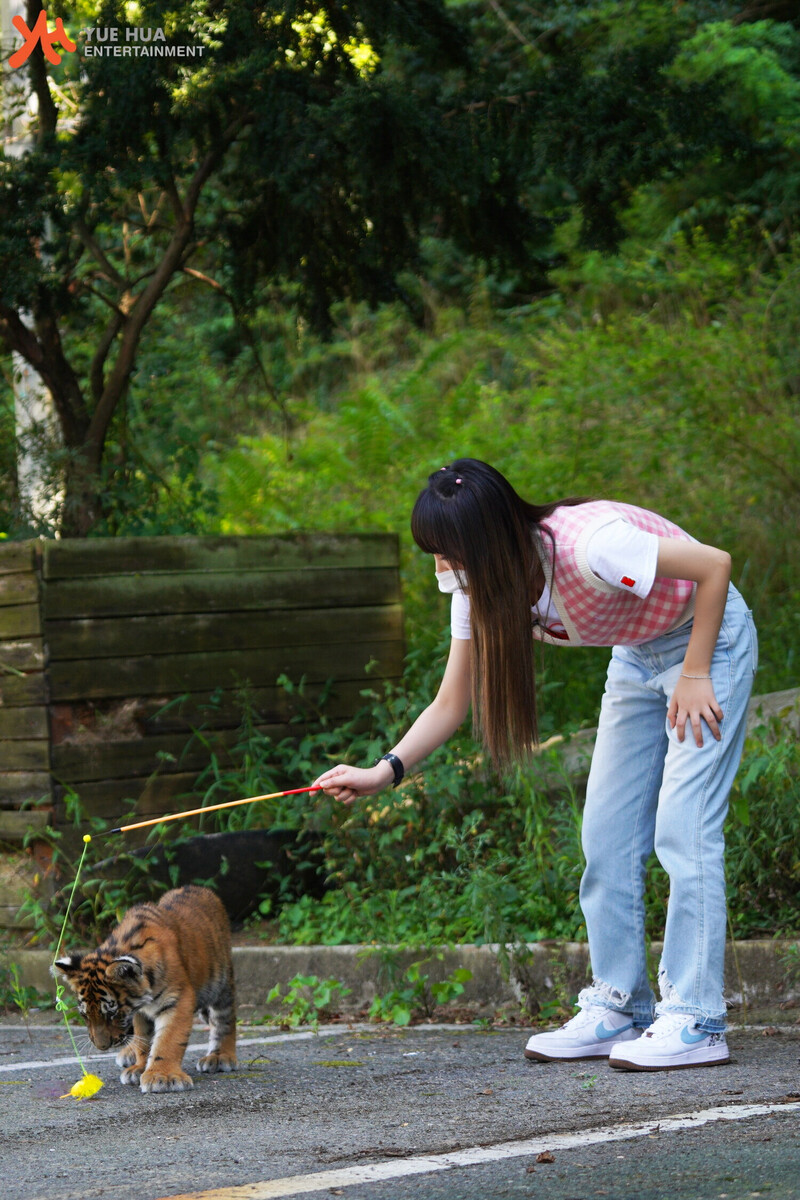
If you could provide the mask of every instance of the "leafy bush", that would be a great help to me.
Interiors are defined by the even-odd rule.
[[[267,1005],[279,1005],[280,1023],[287,1028],[295,1028],[301,1025],[309,1025],[316,1031],[321,1020],[328,1018],[334,1013],[339,1003],[352,991],[336,979],[321,980],[315,975],[298,975],[293,976],[284,993],[278,983],[269,992],[266,999]]]
[[[727,835],[728,846],[727,863],[728,896],[733,931],[742,937],[797,932],[800,928],[800,746],[790,732],[781,733],[778,727],[760,727],[749,740],[733,792]]]
[[[531,769],[518,769],[504,779],[490,769],[466,728],[396,791],[344,807],[323,796],[293,796],[208,816],[216,827],[275,824],[316,833],[329,886],[322,898],[286,893],[269,911],[268,937],[293,944],[357,943],[439,945],[460,941],[513,945],[548,938],[582,940],[585,936],[577,892],[583,865],[580,837],[582,805],[555,746],[542,754]],[[748,740],[727,823],[729,908],[736,936],[781,935],[800,929],[800,863],[798,833],[800,805],[800,749],[792,736],[764,727]],[[322,711],[319,728],[273,744],[257,731],[257,715],[246,709],[240,739],[224,772],[218,763],[208,800],[251,794],[254,787],[272,790],[277,779],[311,779],[330,762],[342,759],[364,765],[394,739],[432,694],[439,677],[436,662],[424,673],[417,671],[413,702],[401,688],[366,693],[364,709],[352,721],[330,728]],[[669,889],[667,876],[654,857],[650,865],[646,901],[647,932],[653,940],[662,937]]]
[[[432,1019],[438,1006],[451,1005],[464,991],[464,986],[472,977],[472,972],[466,968],[457,968],[442,980],[432,981],[424,968],[433,961],[442,961],[444,956],[441,950],[429,954],[407,967],[388,992],[376,995],[369,1009],[370,1020],[387,1021],[400,1026],[408,1025],[415,1015],[428,1020]],[[380,951],[385,962],[388,951]],[[395,966],[394,975],[400,975]]]
[[[311,839],[298,838],[297,853],[309,855],[310,869],[323,862],[328,887],[321,899],[304,893],[295,883],[262,907],[264,937],[289,944],[401,944],[428,947],[458,942],[497,943],[509,947],[550,938],[581,940],[586,937],[577,897],[583,862],[580,840],[582,804],[555,747],[544,752],[532,767],[501,777],[488,767],[466,728],[397,789],[346,807],[320,795],[296,795],[207,815],[206,829],[277,826],[315,834]],[[784,935],[800,931],[800,838],[800,748],[793,736],[763,727],[748,740],[727,823],[729,904],[732,929],[738,937]],[[413,702],[400,687],[364,692],[364,709],[352,720],[330,728],[324,713],[315,713],[318,726],[275,743],[259,731],[258,714],[246,704],[239,739],[226,763],[215,761],[206,774],[206,803],[276,790],[288,780],[312,780],[328,763],[342,759],[361,764],[371,761],[431,696],[439,676],[436,661],[424,674],[417,669]],[[67,935],[78,941],[101,937],[132,901],[153,888],[142,860],[131,859],[127,876],[114,880],[97,871],[96,857],[88,856]],[[668,897],[667,875],[653,857],[645,896],[648,937],[662,937]],[[54,944],[60,928],[60,915],[40,897],[28,903],[38,923],[37,939]],[[65,877],[74,878],[75,865],[59,850],[60,838],[52,835]],[[400,980],[394,990],[413,988],[420,980]],[[150,834],[154,845],[164,837],[164,826]]]

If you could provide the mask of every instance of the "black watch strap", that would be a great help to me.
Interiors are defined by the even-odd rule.
[[[404,778],[405,770],[403,763],[397,756],[391,753],[387,753],[376,760],[375,766],[379,761],[387,761],[392,768],[394,776],[393,788],[397,788]]]

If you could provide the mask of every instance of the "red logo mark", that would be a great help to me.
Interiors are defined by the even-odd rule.
[[[629,577],[623,576],[621,579],[621,583],[627,587],[631,587],[635,586],[635,581]]]
[[[28,28],[23,18],[16,14],[12,19],[12,23],[24,39],[24,45],[9,58],[10,67],[15,69],[26,62],[37,43],[41,44],[45,58],[53,65],[61,64],[61,56],[53,49],[54,43],[58,43],[65,51],[75,51],[78,47],[68,37],[61,18],[56,19],[54,33],[50,33],[47,26],[46,12],[41,10],[32,31]]]

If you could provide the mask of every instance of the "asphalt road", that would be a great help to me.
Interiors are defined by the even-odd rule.
[[[80,1030],[76,1035],[87,1068],[106,1082],[92,1100],[60,1099],[81,1073],[64,1026],[0,1026],[0,1159],[5,1200],[151,1200],[212,1192],[206,1200],[269,1200],[277,1196],[340,1195],[347,1200],[483,1200],[494,1197],[588,1200],[595,1196],[621,1200],[743,1200],[756,1195],[781,1200],[800,1199],[800,1026],[767,1036],[761,1030],[735,1030],[728,1036],[735,1062],[710,1069],[647,1074],[615,1072],[602,1063],[544,1064],[523,1060],[525,1030],[488,1032],[469,1027],[417,1027],[407,1030],[337,1027],[314,1036],[253,1029],[240,1031],[240,1069],[230,1076],[195,1076],[195,1089],[183,1094],[146,1095],[119,1084],[112,1056],[97,1056]],[[204,1045],[200,1028],[192,1047]]]

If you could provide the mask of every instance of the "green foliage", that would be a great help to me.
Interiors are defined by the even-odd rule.
[[[272,937],[293,944],[441,945],[461,941],[499,944],[506,969],[524,978],[526,943],[548,938],[580,940],[585,936],[578,906],[578,887],[584,863],[580,843],[581,803],[554,745],[532,767],[503,779],[487,769],[478,746],[463,732],[430,758],[423,775],[411,776],[392,797],[379,796],[344,808],[323,797],[288,796],[269,809],[248,807],[249,820],[314,832],[320,840],[329,888],[321,898],[285,893],[269,913]],[[797,814],[800,809],[800,753],[793,738],[761,729],[748,742],[727,825],[729,902],[733,927],[738,936],[780,934],[800,928]],[[322,714],[320,728],[274,744],[258,733],[254,713],[248,712],[221,790],[207,794],[207,801],[244,794],[257,778],[311,778],[330,761],[369,762],[379,747],[393,743],[408,716],[428,701],[439,677],[435,664],[427,674],[418,671],[413,702],[400,690],[367,695],[362,713],[331,730]],[[650,865],[646,910],[648,935],[656,940],[663,934],[669,880],[654,858]]]
[[[472,977],[472,972],[466,968],[457,968],[441,980],[433,981],[423,968],[434,962],[441,962],[444,958],[444,950],[438,950],[411,964],[402,971],[397,966],[397,953],[401,946],[382,949],[365,951],[367,956],[379,954],[384,968],[389,968],[392,975],[396,976],[394,984],[387,993],[376,995],[370,1006],[369,1015],[371,1020],[390,1022],[399,1026],[407,1026],[415,1016],[429,1020],[433,1018],[438,1007],[452,1004],[464,991],[464,986]]]
[[[800,747],[793,736],[780,733],[777,727],[759,727],[749,739],[731,799],[732,814],[727,826],[727,879],[732,928],[737,935],[743,937],[792,932],[800,929],[800,841],[798,837],[798,814],[800,810]]]
[[[797,985],[800,981],[800,942],[796,942],[789,946],[782,957],[782,964],[785,973],[786,979],[790,986]]]
[[[768,275],[753,269],[738,253],[740,226],[735,220],[721,249],[698,228],[655,255],[634,240],[618,258],[584,256],[562,280],[566,300],[556,297],[500,315],[477,303],[475,313],[438,309],[433,333],[412,335],[400,311],[339,310],[336,341],[321,354],[327,365],[303,381],[301,363],[320,360],[311,339],[289,350],[299,421],[289,441],[278,431],[242,438],[234,451],[206,457],[203,469],[220,498],[224,533],[254,533],[302,527],[399,530],[403,541],[403,580],[408,637],[415,651],[432,654],[447,616],[444,602],[431,582],[431,564],[411,546],[408,515],[428,472],[459,454],[471,454],[498,465],[525,495],[539,503],[567,493],[609,496],[661,510],[702,540],[731,550],[735,578],[754,610],[761,640],[760,691],[779,690],[795,683],[800,639],[797,545],[790,532],[800,520],[800,429],[796,419],[800,334],[796,250]],[[545,652],[543,662],[546,733],[595,720],[607,659],[604,651]],[[385,362],[387,340],[398,348],[394,362]]]
[[[282,481],[280,449],[307,415],[296,406],[297,371],[286,373],[276,338],[261,348],[252,325],[280,290],[312,326],[337,341],[337,303],[401,304],[419,326],[431,319],[431,286],[468,297],[473,329],[487,302],[524,306],[569,278],[593,284],[609,267],[601,257],[635,242],[668,278],[673,254],[699,234],[730,252],[734,221],[738,255],[770,261],[787,248],[797,225],[800,32],[792,6],[770,5],[771,20],[730,0],[615,2],[608,0],[505,0],[503,5],[368,1],[299,11],[295,4],[222,3],[210,14],[189,0],[137,4],[134,18],[205,49],[200,60],[65,56],[51,90],[44,71],[18,72],[8,104],[19,107],[30,82],[38,96],[37,141],[28,154],[2,160],[0,337],[44,371],[62,422],[65,447],[52,465],[66,479],[65,530],[110,533],[198,531],[215,507],[215,493],[198,460],[226,448],[252,414],[235,387],[245,360],[261,374],[261,418],[276,438],[274,462],[254,428],[221,473],[258,493]],[[219,305],[227,305],[239,361],[212,364],[197,333],[224,319],[196,311],[196,288],[210,286]],[[405,444],[419,427],[365,382],[356,406],[366,420],[364,450],[388,425]],[[96,22],[125,26],[134,19],[126,3],[82,1],[73,6],[75,33]],[[326,373],[336,355],[316,348],[304,366]],[[282,488],[284,520],[299,511],[290,487]],[[26,310],[34,320],[30,336],[17,319]],[[171,379],[149,369],[161,358]],[[648,274],[638,262],[626,280]],[[0,500],[14,514],[14,492]],[[337,470],[350,462],[342,445]]]
[[[337,1006],[352,991],[336,979],[321,980],[315,975],[297,975],[288,983],[286,992],[282,993],[281,985],[277,984],[269,992],[265,1002],[269,1005],[279,1004],[281,1013],[280,1024],[287,1028],[296,1028],[302,1025],[309,1025],[316,1031],[321,1021],[333,1015],[337,1010]]]
[[[121,0],[80,5],[79,52],[64,56],[52,89],[40,50],[4,87],[21,113],[29,90],[36,96],[26,153],[0,156],[0,340],[38,371],[52,395],[64,442],[56,463],[64,488],[61,530],[68,533],[194,530],[193,509],[206,500],[195,485],[196,430],[180,439],[180,407],[167,418],[172,454],[158,444],[162,398],[137,379],[140,352],[158,358],[154,313],[189,309],[177,285],[201,282],[227,303],[246,342],[248,313],[279,281],[292,283],[299,308],[317,328],[330,329],[330,306],[342,296],[375,304],[400,294],[399,274],[416,267],[423,224],[448,221],[461,241],[483,249],[495,243],[507,262],[519,247],[507,244],[511,228],[521,235],[532,222],[518,201],[511,177],[495,178],[495,163],[484,153],[498,138],[461,103],[475,88],[464,28],[439,0],[386,4],[368,0],[299,12],[295,4],[221,3],[211,18],[192,1],[143,0],[134,10]],[[200,59],[85,55],[85,26],[128,27],[134,21],[165,30],[170,41],[203,47]],[[154,496],[165,512],[152,519]]]
[[[325,797],[287,796],[272,806],[246,806],[250,822],[314,832],[311,842],[298,836],[296,852],[315,873],[321,857],[329,886],[321,899],[294,888],[263,906],[270,939],[293,944],[353,944],[430,947],[462,942],[499,944],[501,965],[525,983],[527,944],[550,938],[581,941],[585,935],[577,901],[583,862],[580,842],[581,804],[554,746],[531,768],[502,779],[486,768],[479,749],[464,731],[430,758],[424,774],[409,777],[397,792],[343,807]],[[794,738],[761,728],[748,741],[726,828],[729,905],[732,929],[738,937],[793,934],[800,928],[800,863],[796,825],[800,808],[800,751]],[[321,716],[321,728],[275,744],[258,732],[257,714],[246,710],[240,741],[223,773],[218,762],[207,802],[251,793],[253,780],[311,778],[331,760],[370,761],[377,747],[392,743],[409,710],[428,701],[436,671],[417,681],[413,703],[401,690],[368,694],[363,712],[332,730]],[[87,860],[66,940],[82,944],[102,939],[131,903],[153,893],[143,860],[131,859],[123,876],[114,878]],[[396,972],[374,1013],[398,1021],[402,1011],[453,1001],[464,978],[452,977],[442,988],[429,982],[420,965],[432,959],[429,949],[410,974]],[[647,933],[654,940],[663,936],[669,880],[653,858],[645,898]],[[284,999],[292,1020],[307,1019],[337,1001],[305,979]],[[56,944],[64,909],[33,896],[26,909],[36,918],[39,944]],[[556,993],[539,997],[528,987],[530,1012],[559,1014],[570,1005],[555,965]],[[63,837],[51,833],[61,871],[71,885],[76,865],[60,847]],[[240,827],[242,809],[208,815],[216,827]],[[392,973],[392,951],[379,951],[382,967]]]
[[[44,993],[40,993],[35,987],[21,984],[18,964],[11,962],[7,966],[0,964],[0,1011],[17,1011],[26,1021],[32,1009],[52,1007],[52,999]]]
[[[96,945],[103,941],[132,904],[153,900],[169,886],[150,875],[147,856],[137,856],[122,851],[111,855],[107,839],[108,823],[100,818],[87,816],[77,792],[69,789],[64,798],[67,819],[74,827],[37,829],[34,837],[47,843],[52,856],[52,872],[40,877],[27,893],[19,910],[20,916],[32,918],[35,929],[29,944],[55,950],[63,934],[64,947]],[[148,842],[166,858],[168,864],[173,863],[180,840],[168,826],[156,826],[149,833]],[[74,832],[79,828],[85,831],[88,826],[92,831],[92,840],[86,847]],[[77,878],[77,884],[66,924],[65,920],[70,894]],[[62,881],[61,889],[52,895],[52,877]],[[202,885],[208,881],[198,879],[191,881]]]

